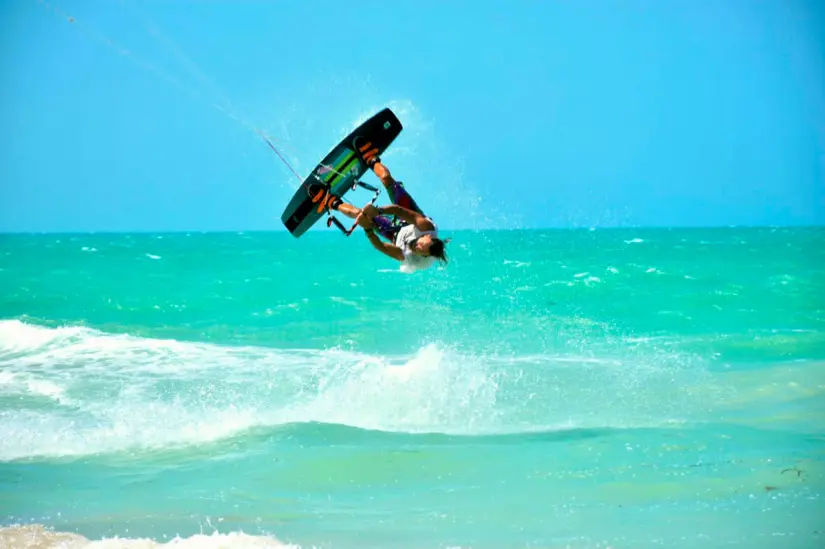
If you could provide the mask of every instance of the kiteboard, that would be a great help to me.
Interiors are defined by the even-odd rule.
[[[335,217],[324,208],[324,201],[318,199],[327,192],[341,198],[349,191],[358,186],[375,192],[374,201],[380,191],[376,188],[361,182],[360,178],[368,171],[368,167],[360,157],[356,145],[367,141],[372,144],[371,149],[378,149],[378,155],[382,155],[402,130],[402,124],[390,108],[384,108],[356,128],[344,138],[321,160],[304,180],[284,210],[281,219],[288,231],[295,237],[299,237],[312,227],[322,216],[328,215],[328,227],[333,222],[349,236],[353,229],[347,231]]]

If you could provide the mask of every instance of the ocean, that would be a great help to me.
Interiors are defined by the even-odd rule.
[[[297,240],[285,232],[1,235],[0,253],[0,547],[112,547],[489,548],[825,548],[825,228],[630,229],[450,231],[449,265],[410,275],[372,248],[359,231],[348,238],[321,226]]]

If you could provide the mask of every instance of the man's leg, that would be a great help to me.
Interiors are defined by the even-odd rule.
[[[381,235],[393,243],[399,229],[390,219],[382,215],[375,215],[372,220],[375,227]],[[342,213],[348,217],[354,219],[361,213],[362,209],[350,204],[344,202],[336,198],[330,206],[333,209]]]
[[[382,163],[377,150],[371,143],[359,137],[355,139],[354,144],[358,149],[358,153],[363,161],[373,170],[376,175],[381,181],[387,191],[392,203],[424,215],[423,212],[405,189],[403,183],[394,179],[386,166]]]
[[[361,208],[355,207],[355,206],[336,199],[330,206],[333,209],[342,213],[348,217],[354,219],[361,213]]]
[[[380,179],[386,190],[392,203],[424,215],[423,212],[405,188],[402,182],[394,179],[387,167],[378,160],[371,167],[378,178]]]

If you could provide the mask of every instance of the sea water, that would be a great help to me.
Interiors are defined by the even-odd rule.
[[[448,266],[407,276],[396,263],[372,249],[362,234],[319,230],[296,239],[286,233],[64,234],[0,235],[0,547],[150,547],[162,544],[191,547],[462,548],[809,548],[825,546],[825,234],[822,228],[639,229],[453,232]]]

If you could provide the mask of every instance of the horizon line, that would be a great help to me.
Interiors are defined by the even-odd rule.
[[[825,229],[825,224],[752,225],[748,224],[739,225],[674,225],[670,226],[658,225],[600,226],[554,227],[498,228],[490,228],[476,229],[472,228],[440,229],[440,232],[486,232],[551,231],[589,231],[648,230],[705,230],[740,229]],[[41,231],[23,230],[17,231],[0,230],[0,235],[7,236],[40,235],[113,235],[140,234],[279,234],[290,235],[289,231],[281,229],[149,229],[113,230],[109,229],[99,230],[53,230]],[[331,230],[306,232],[302,237],[310,235],[318,236],[324,233],[333,234],[338,234]]]

